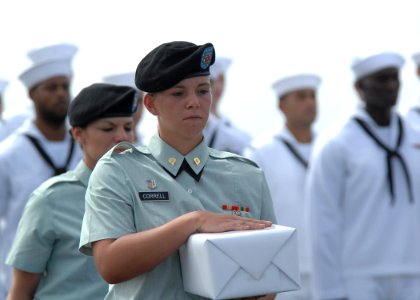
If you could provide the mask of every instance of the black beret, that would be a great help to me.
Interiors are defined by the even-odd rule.
[[[140,90],[151,93],[162,91],[168,89],[184,79],[199,76],[205,76],[210,74],[209,67],[215,62],[215,53],[213,45],[210,42],[203,45],[196,45],[190,42],[178,41],[165,43],[154,49],[141,60],[136,70],[135,83]]]
[[[71,101],[68,114],[69,116],[69,121],[71,126],[86,126],[91,122],[100,118],[130,116],[137,110],[137,90],[132,87],[100,83],[95,83],[81,90],[79,94]]]

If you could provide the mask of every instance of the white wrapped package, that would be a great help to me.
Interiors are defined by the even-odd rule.
[[[261,230],[239,231],[233,231],[221,233],[200,233],[191,235],[187,242],[179,249],[184,287],[186,292],[213,299],[226,299],[262,295],[300,289],[300,285],[296,229],[279,225],[273,225],[272,227]]]

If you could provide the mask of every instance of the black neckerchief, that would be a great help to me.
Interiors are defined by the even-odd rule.
[[[397,116],[398,120],[399,133],[395,149],[391,149],[380,141],[373,133],[366,123],[361,118],[354,117],[355,120],[361,127],[376,143],[380,147],[385,150],[387,154],[386,158],[387,168],[387,175],[389,187],[389,191],[391,196],[391,204],[395,204],[395,199],[393,177],[392,162],[392,158],[397,158],[400,162],[403,169],[406,180],[407,186],[409,193],[410,199],[408,200],[412,203],[414,202],[411,179],[409,174],[408,169],[403,157],[398,151],[401,144],[404,136],[404,132],[401,119],[399,116]]]
[[[24,134],[31,142],[37,150],[38,152],[44,160],[54,171],[54,176],[59,175],[66,172],[70,163],[74,149],[75,144],[73,139],[71,139],[71,142],[69,151],[67,159],[65,165],[61,167],[56,167],[51,159],[46,152],[42,147],[39,141],[34,137],[28,134]]]
[[[279,140],[282,141],[289,150],[293,155],[301,164],[306,170],[308,167],[308,162],[297,150],[293,145],[284,138],[282,137],[278,137]]]
[[[214,130],[211,135],[209,139],[208,146],[212,148],[213,148],[217,135],[219,128],[219,124],[215,126]],[[231,127],[231,125],[229,121],[227,120],[223,120],[223,125],[228,126],[226,127]],[[218,120],[217,120],[218,122],[220,121]]]

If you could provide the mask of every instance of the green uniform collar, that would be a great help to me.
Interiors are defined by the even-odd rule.
[[[78,164],[74,170],[74,174],[80,181],[83,185],[87,187],[90,176],[92,172],[93,171],[88,168],[83,160],[81,160]]]
[[[200,174],[208,160],[209,152],[208,148],[204,140],[185,156],[184,156],[161,139],[158,135],[154,135],[151,139],[148,146],[151,153],[162,167],[170,173],[174,177],[176,177],[179,171],[184,160],[186,161],[192,170],[196,175]]]

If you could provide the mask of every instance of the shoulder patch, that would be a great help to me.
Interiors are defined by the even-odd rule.
[[[222,151],[211,148],[209,148],[209,155],[214,158],[219,159],[229,159],[243,162],[245,163],[256,167],[259,168],[259,167],[255,162],[250,159],[230,152]]]
[[[139,152],[143,154],[150,154],[150,151],[147,146],[141,146],[137,147],[134,145],[128,142],[121,142],[113,147],[108,153],[111,155],[109,156],[114,156],[128,151],[132,153],[137,152]]]
[[[117,155],[125,152],[128,151],[132,153],[137,152],[144,152],[140,149],[144,147],[143,146],[137,147],[134,145],[128,142],[122,142],[116,145],[109,151],[111,157],[112,156]]]
[[[112,148],[111,155],[118,154],[130,149],[135,149],[135,146],[127,142],[122,142],[116,145]]]

